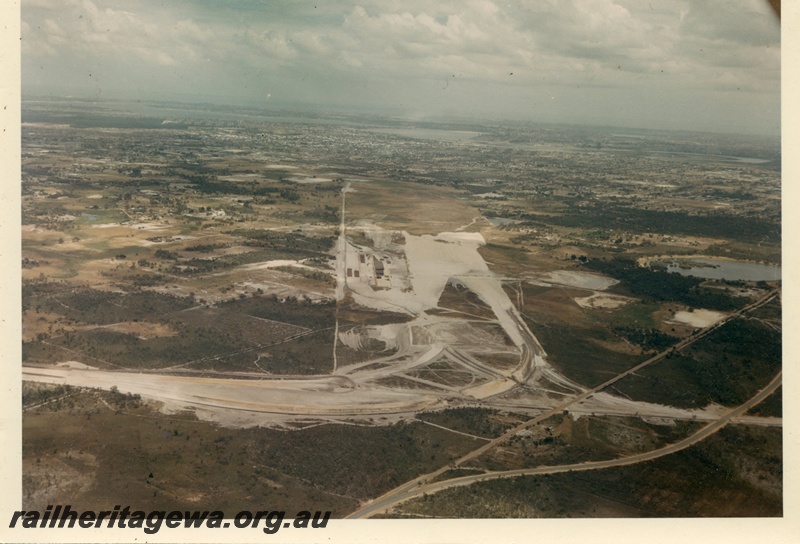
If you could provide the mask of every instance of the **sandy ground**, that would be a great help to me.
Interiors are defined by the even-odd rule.
[[[517,367],[492,377],[497,383],[483,384],[473,391],[461,390],[464,395],[484,397],[504,392],[512,386],[504,382],[512,376],[519,380],[527,380],[538,366],[546,366],[544,352],[502,287],[501,279],[491,271],[478,250],[485,243],[482,234],[475,232],[444,232],[437,235],[413,235],[406,231],[401,233],[383,230],[373,225],[359,227],[367,230],[367,235],[383,253],[377,256],[390,263],[386,268],[391,280],[387,286],[378,282],[369,255],[375,248],[360,247],[340,238],[338,263],[340,297],[344,296],[345,290],[361,305],[379,310],[401,312],[414,316],[420,327],[409,323],[409,334],[413,346],[450,347],[457,349],[468,349],[479,336],[463,328],[464,318],[433,318],[425,312],[437,307],[439,299],[448,281],[457,280],[474,293],[491,308],[504,333],[520,351],[520,362]],[[466,353],[459,353],[457,364],[465,365],[469,371],[475,370]],[[499,341],[492,341],[499,351],[509,352],[508,348]],[[407,347],[398,350],[398,356],[409,355]],[[351,345],[357,341],[353,338],[342,338]],[[366,252],[365,265],[360,262]],[[391,242],[402,238],[402,244]],[[444,323],[449,320],[453,326]]]
[[[419,411],[438,402],[436,397],[419,392],[397,391],[361,385],[357,389],[353,382],[343,377],[324,377],[305,379],[244,380],[114,372],[68,368],[42,368],[24,367],[22,380],[106,389],[116,386],[120,392],[135,394],[164,403],[165,411],[193,409],[202,418],[232,425],[267,425],[286,421],[288,416],[317,417],[327,419],[361,418]]]
[[[714,404],[698,409],[685,409],[659,404],[636,401],[603,392],[598,392],[585,400],[569,408],[569,413],[574,420],[584,416],[597,415],[605,415],[639,417],[651,422],[661,424],[672,424],[676,420],[689,420],[708,421],[717,419],[729,411],[729,408]],[[554,406],[563,401],[548,399],[536,391],[529,391],[522,395],[493,403],[498,408],[523,410],[528,409],[539,410]]]
[[[704,328],[717,322],[724,318],[726,314],[709,310],[701,309],[697,309],[691,312],[687,311],[677,311],[671,321],[690,325],[699,328]]]
[[[289,266],[306,269],[317,272],[329,273],[333,276],[334,272],[310,266],[303,263],[297,260],[273,260],[256,263],[253,263],[239,266],[236,270],[245,271],[250,271],[273,268]]]
[[[474,350],[485,348],[493,352],[505,352],[512,351],[505,344],[505,339],[500,331],[487,329],[483,322],[475,323],[463,320],[428,316],[416,320],[408,324],[411,328],[415,345],[429,345],[438,344]]]
[[[302,184],[310,184],[331,182],[333,180],[330,178],[319,177],[305,176],[296,176],[287,179],[291,181]]]
[[[93,367],[76,361],[66,361],[57,364],[56,366],[63,368],[81,369],[88,370],[97,370],[97,367]]]
[[[369,262],[361,267],[360,256],[365,249],[340,241],[340,255],[345,256],[340,261],[339,268],[343,283],[341,293],[343,299],[345,285],[352,293],[355,300],[362,305],[379,310],[390,311],[400,311],[414,315],[419,315],[427,310],[437,307],[438,301],[448,281],[453,277],[480,275],[491,276],[491,272],[477,250],[485,242],[479,233],[443,233],[436,236],[427,235],[415,236],[403,231],[404,245],[393,248],[395,253],[402,252],[400,256],[394,254],[388,267],[389,289],[374,290],[374,271]],[[358,278],[346,276],[345,269],[358,269],[360,273]],[[382,238],[374,227],[369,231],[372,239]],[[498,285],[496,291],[502,292],[498,281],[494,280]],[[390,232],[386,237],[392,237]]]
[[[281,425],[297,422],[380,418],[382,423],[408,417],[425,408],[446,406],[448,397],[483,399],[487,402],[524,382],[541,392],[538,381],[577,392],[584,388],[559,375],[546,361],[546,354],[503,289],[501,278],[493,273],[477,250],[486,243],[481,233],[464,231],[417,235],[404,231],[387,230],[363,220],[346,229],[344,199],[351,190],[349,183],[343,188],[340,234],[336,249],[336,298],[340,301],[350,297],[358,304],[381,311],[401,312],[414,317],[410,322],[338,330],[337,342],[352,349],[363,349],[371,339],[383,341],[386,352],[366,361],[339,368],[330,376],[239,379],[100,371],[71,360],[49,368],[23,367],[23,380],[120,390],[162,403],[165,411],[193,410],[200,418],[232,426]],[[270,269],[289,266],[320,270],[295,260],[270,260],[203,277],[205,284],[219,276],[226,292],[262,288],[267,292],[294,291],[298,288],[282,283],[281,273]],[[630,302],[629,298],[601,293],[617,281],[597,274],[560,269],[537,277],[537,281],[592,290],[592,295],[574,299],[583,308],[615,308]],[[598,393],[578,407],[576,416],[593,410],[653,417],[691,417],[692,412],[636,402]],[[490,307],[496,319],[482,320],[465,314],[443,315],[436,312],[441,294],[450,280],[457,280]],[[677,313],[674,320],[702,327],[722,318],[722,314],[699,310]],[[520,360],[513,368],[498,368],[480,361],[480,352],[515,354]],[[119,323],[115,329],[145,337],[173,334],[145,323]],[[436,374],[434,363],[460,375],[461,385],[434,383],[424,379]],[[414,379],[426,388],[414,389],[377,385],[377,381],[391,378]],[[111,225],[120,230],[161,230],[157,224]],[[532,396],[521,395],[513,401],[526,410]],[[558,403],[539,393],[537,403]],[[192,288],[191,282],[185,282],[180,289]]]
[[[468,288],[477,294],[493,311],[503,329],[516,346],[520,348],[527,343],[523,337],[534,338],[533,334],[528,330],[512,302],[508,297],[497,279],[484,276],[463,276],[458,278]]]
[[[626,297],[615,295],[610,295],[599,293],[595,293],[590,296],[572,299],[582,308],[593,309],[615,309],[630,303],[633,299]]]
[[[550,283],[593,290],[604,290],[615,284],[619,281],[601,275],[578,271],[558,270],[540,276],[539,280]]]
[[[139,321],[140,322],[122,322],[100,327],[112,331],[129,334],[135,334],[140,339],[145,340],[151,338],[177,336],[178,332],[168,325],[159,323]]]
[[[594,412],[608,414],[632,415],[642,417],[659,417],[673,419],[698,419],[702,420],[717,419],[729,411],[731,409],[713,403],[701,409],[685,409],[669,406],[626,399],[603,392],[598,392],[577,406],[569,409],[575,418],[581,415],[588,415]]]
[[[390,288],[374,289],[375,280],[370,276],[375,272],[369,265],[360,265],[360,255],[364,250],[342,240],[339,245],[341,258],[337,264],[339,275],[338,297],[343,299],[345,287],[349,289],[355,301],[362,305],[379,310],[401,312],[417,316],[436,307],[447,282],[452,278],[456,278],[481,298],[495,313],[499,322],[516,346],[525,344],[518,323],[520,319],[514,319],[515,308],[503,289],[499,278],[490,271],[477,249],[485,243],[481,234],[469,232],[441,233],[435,236],[428,235],[416,236],[402,231],[404,244],[391,248],[396,252],[403,252],[405,259],[394,254],[387,273],[391,277]],[[374,240],[381,239],[384,247],[390,245],[384,240],[392,238],[392,233],[381,236],[374,231],[381,230],[373,226],[370,230],[370,237]],[[358,278],[346,276],[345,269],[358,269],[360,273]],[[404,278],[405,267],[408,275]]]
[[[516,382],[510,379],[501,379],[484,383],[464,390],[463,393],[477,399],[483,399],[504,393],[514,388],[517,384]]]
[[[668,254],[640,257],[636,262],[641,266],[648,266],[651,262],[668,261],[678,261],[685,260],[690,261],[694,259],[705,259],[735,262],[741,260],[738,259],[722,256],[699,253],[695,254],[687,255],[678,255]],[[713,240],[715,242],[719,244],[720,240]]]
[[[196,239],[198,237],[190,236],[175,235],[166,237],[163,241],[156,241],[144,239],[137,240],[137,243],[145,247],[167,243],[172,243],[172,242],[192,240]]]
[[[547,367],[544,352],[502,287],[502,279],[492,272],[478,250],[486,242],[479,232],[443,232],[436,235],[413,235],[407,231],[386,230],[362,220],[356,227],[349,227],[349,235],[340,236],[337,248],[337,298],[342,301],[347,294],[357,303],[376,310],[398,312],[414,316],[409,323],[339,332],[338,339],[344,345],[354,349],[360,348],[368,337],[384,340],[398,351],[392,355],[338,370],[360,384],[383,378],[397,377],[418,382],[468,398],[484,399],[507,392],[538,370]],[[448,282],[456,280],[475,294],[493,310],[496,320],[480,321],[481,326],[470,324],[471,316],[446,317],[429,314],[429,310],[438,309],[438,302]],[[471,383],[461,386],[447,386],[426,381],[417,373],[442,357],[473,376]],[[514,368],[499,369],[488,366],[476,358],[481,350],[516,355],[520,361]],[[374,262],[384,262],[385,276],[377,278]],[[503,331],[480,328],[489,323],[499,324]],[[370,242],[363,245],[361,234]]]
[[[118,228],[152,231],[162,231],[170,228],[170,226],[156,223],[107,223],[103,224],[94,224],[89,227],[92,228],[101,229]]]
[[[407,337],[410,333],[409,324],[403,323],[395,323],[397,324],[361,326],[338,332],[338,338],[340,343],[355,350],[363,349],[367,345],[370,340],[376,340],[384,344],[384,351],[393,350],[399,347],[402,341],[403,336]],[[403,344],[408,345],[407,341]]]

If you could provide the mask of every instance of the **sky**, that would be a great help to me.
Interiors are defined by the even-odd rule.
[[[321,1],[215,0],[22,0],[21,17],[23,98],[45,96],[198,102],[338,112],[380,113],[422,120],[446,117],[522,120],[701,131],[780,134],[780,24],[765,0],[530,0],[511,2],[488,0],[333,0]]]

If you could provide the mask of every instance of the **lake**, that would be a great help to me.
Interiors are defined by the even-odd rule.
[[[739,280],[752,281],[777,281],[781,279],[781,266],[738,261],[732,261],[717,259],[694,258],[683,261],[683,268],[679,259],[667,263],[668,272],[675,272],[685,276],[693,276],[706,279]],[[698,266],[690,266],[695,263]]]

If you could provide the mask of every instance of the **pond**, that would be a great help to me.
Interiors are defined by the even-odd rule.
[[[781,277],[781,266],[749,262],[702,258],[693,258],[684,260],[677,259],[667,263],[667,271],[675,272],[685,276],[693,276],[706,279],[739,280],[752,281],[779,281]]]

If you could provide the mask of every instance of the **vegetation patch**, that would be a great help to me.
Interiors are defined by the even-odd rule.
[[[334,313],[336,306],[335,301],[326,301],[312,302],[308,300],[299,300],[294,297],[287,297],[281,300],[276,295],[270,295],[227,301],[219,304],[219,308],[235,310],[241,313],[256,317],[290,324],[313,329],[333,327],[335,323]]]
[[[600,344],[596,340],[612,340],[616,339],[608,332],[599,329],[596,336],[587,335],[587,330],[552,324],[545,327],[526,319],[527,324],[539,340],[547,353],[549,362],[568,378],[588,387],[593,387],[602,383],[611,377],[627,370],[642,361],[643,357],[639,355],[631,355],[607,348]]]
[[[748,411],[747,414],[762,417],[782,417],[783,411],[783,401],[782,386],[777,388],[775,392],[770,395],[763,401]]]
[[[679,352],[671,353],[660,361],[620,380],[614,387],[622,393],[636,400],[693,408],[715,403],[727,406],[736,406],[744,402],[765,386],[781,368],[781,333],[757,321],[738,318],[727,323],[719,329]]]
[[[639,346],[646,351],[653,351],[657,352],[662,351],[678,342],[678,338],[655,329],[651,329],[618,326],[613,328],[612,332],[619,337]]]
[[[313,257],[328,253],[335,243],[335,237],[314,237],[295,232],[290,232],[270,230],[244,229],[238,229],[229,233],[245,239],[244,244],[249,246],[274,249],[279,249],[285,253],[309,257]]]
[[[608,260],[599,259],[589,261],[583,266],[618,279],[621,283],[611,289],[618,290],[627,290],[632,294],[651,302],[672,301],[684,303],[690,306],[725,311],[737,309],[744,304],[741,298],[732,297],[717,290],[713,290],[702,287],[703,279],[685,276],[660,269],[639,266],[635,261],[619,257]]]
[[[23,344],[23,362],[56,363],[69,358],[92,366],[154,369],[180,366],[185,368],[242,371],[265,371],[283,374],[314,374],[330,371],[334,304],[302,302],[292,299],[282,302],[275,297],[260,297],[255,299],[240,299],[219,304],[213,308],[202,308],[153,316],[151,321],[169,326],[170,336],[142,336],[138,333],[104,327],[78,331],[65,330],[62,334],[48,338],[47,334]],[[92,305],[86,305],[90,312],[99,307],[108,310],[97,300],[106,300],[99,291]],[[162,295],[147,293],[157,298]]]
[[[460,432],[488,438],[493,438],[499,436],[508,429],[521,422],[520,416],[512,415],[492,409],[472,407],[463,407],[459,408],[448,408],[444,410],[433,412],[424,412],[417,415],[418,419],[431,422]]]
[[[257,363],[260,368],[274,374],[326,374],[332,371],[333,330],[321,330],[304,335],[298,338],[267,347],[260,352],[268,356]]]
[[[23,310],[28,309],[38,312],[42,311],[62,315],[70,320],[90,324],[103,325],[127,320],[152,319],[156,316],[187,309],[195,304],[194,299],[149,291],[136,291],[129,293],[122,293],[111,291],[103,291],[86,287],[73,288],[65,285],[52,282],[25,282],[22,290]]]
[[[448,282],[443,290],[438,303],[439,307],[458,311],[484,318],[491,319],[495,318],[494,312],[472,291],[457,283]]]
[[[782,515],[781,454],[781,430],[753,427],[729,426],[695,446],[651,461],[600,470],[499,479],[447,490],[405,503],[397,508],[393,517],[402,517],[406,514],[460,518],[502,518],[517,517],[540,518],[593,517],[777,517]],[[765,456],[764,451],[777,452]]]
[[[535,221],[567,227],[590,229],[594,228],[615,229],[638,232],[655,232],[669,234],[679,234],[745,240],[751,243],[757,243],[766,239],[771,243],[779,245],[781,240],[780,224],[760,218],[725,215],[694,215],[680,212],[647,210],[630,207],[605,204],[601,205],[580,206],[580,213],[566,211],[558,215],[550,216],[535,216]]]

